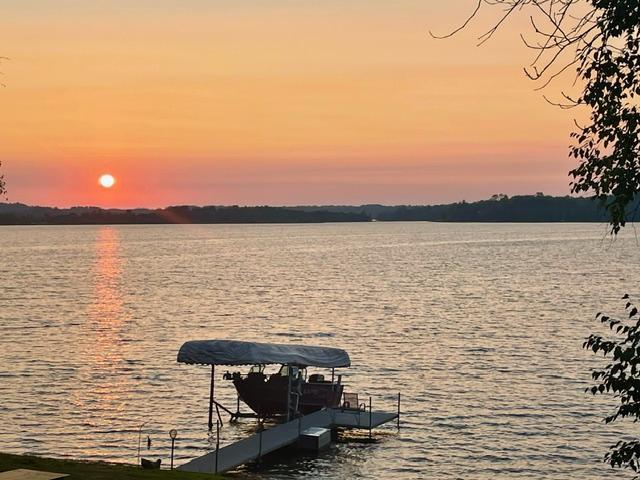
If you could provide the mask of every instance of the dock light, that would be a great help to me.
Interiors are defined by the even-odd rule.
[[[173,470],[174,456],[174,452],[175,440],[177,436],[178,433],[176,429],[172,429],[169,431],[169,435],[171,439],[171,462],[170,469]]]

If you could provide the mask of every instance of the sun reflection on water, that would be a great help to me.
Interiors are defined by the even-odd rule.
[[[121,329],[123,322],[123,303],[121,287],[122,265],[119,234],[115,228],[105,227],[99,230],[95,247],[96,256],[93,271],[93,296],[89,311],[89,319],[95,342],[94,346],[88,354],[94,364],[106,367],[113,366],[122,359],[121,350]]]
[[[92,455],[95,442],[103,446],[110,442],[108,434],[116,418],[125,415],[130,387],[129,375],[121,375],[125,362],[127,346],[126,332],[128,319],[123,300],[123,264],[120,234],[117,229],[110,227],[102,227],[97,231],[94,249],[94,261],[90,273],[91,291],[91,300],[88,306],[85,327],[83,355],[82,390],[75,396],[76,406],[86,414],[85,423],[92,433],[92,439],[86,446],[88,455]]]

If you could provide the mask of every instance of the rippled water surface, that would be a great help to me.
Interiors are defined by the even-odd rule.
[[[376,443],[342,442],[320,455],[293,459],[280,455],[259,468],[246,468],[232,475],[255,478],[473,478],[586,479],[618,476],[600,462],[604,452],[626,426],[604,426],[600,419],[614,407],[614,399],[585,396],[590,369],[603,361],[580,349],[584,337],[600,327],[593,319],[596,311],[621,312],[620,295],[636,293],[640,247],[631,229],[612,243],[603,225],[559,224],[494,224],[371,223],[367,224],[198,226],[0,227],[0,451],[128,462],[136,462],[139,426],[152,440],[151,452],[143,446],[144,456],[168,458],[168,429],[177,428],[178,465],[212,448],[206,430],[209,368],[176,364],[175,356],[182,342],[190,339],[223,338],[336,346],[349,350],[354,367],[342,372],[350,390],[373,397],[374,408],[394,409],[396,391],[403,394],[402,429],[388,426],[379,431]],[[222,427],[222,444],[249,433],[256,426],[249,421]],[[223,403],[236,404],[233,387],[219,378],[217,393]]]

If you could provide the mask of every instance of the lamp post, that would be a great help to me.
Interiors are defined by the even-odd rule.
[[[169,435],[171,439],[171,460],[170,469],[173,470],[174,452],[175,439],[176,439],[178,433],[176,429],[172,429],[169,431]]]

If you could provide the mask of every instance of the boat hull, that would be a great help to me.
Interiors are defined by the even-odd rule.
[[[289,380],[287,376],[272,375],[267,377],[261,374],[250,374],[245,377],[233,379],[233,383],[241,400],[246,404],[260,417],[269,417],[287,414],[287,393],[289,389]],[[298,411],[303,414],[311,413],[325,407],[338,407],[342,396],[343,386],[329,382],[321,382],[317,383],[298,381],[292,383],[290,392],[299,394]]]

